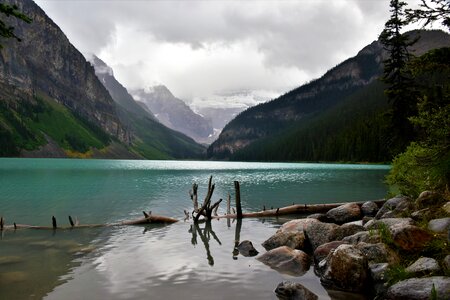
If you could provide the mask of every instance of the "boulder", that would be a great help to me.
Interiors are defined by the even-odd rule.
[[[442,206],[442,209],[449,214],[450,214],[450,202],[448,202]]]
[[[363,203],[361,207],[361,212],[363,216],[365,216],[374,217],[378,211],[379,210],[378,206],[375,202],[371,201],[366,201],[368,202]]]
[[[418,208],[425,208],[427,207],[437,205],[435,204],[445,203],[445,201],[443,197],[438,193],[430,191],[423,191],[416,200],[415,203]]]
[[[262,246],[267,250],[271,250],[283,246],[287,246],[293,249],[303,249],[305,244],[305,235],[303,231],[287,231],[285,232],[278,232],[262,243]]]
[[[362,231],[346,237],[341,240],[352,244],[357,244],[361,242],[368,243],[377,243],[381,242],[381,240],[380,235],[379,235],[377,230],[373,230],[369,231]]]
[[[361,216],[361,210],[358,204],[354,203],[348,203],[329,210],[326,215],[328,219],[332,222],[339,224],[341,224],[353,221],[359,219]]]
[[[428,213],[430,209],[429,208],[425,208],[420,210],[412,212],[410,217],[417,221],[422,220],[427,213]]]
[[[448,273],[450,270],[450,255],[447,255],[443,260],[442,265]]]
[[[413,225],[414,221],[410,218],[383,218],[385,219],[374,220],[370,221],[363,226],[367,229],[377,229],[384,225],[388,227],[391,232],[392,228],[398,226],[402,227],[403,226],[409,225]]]
[[[238,249],[240,254],[246,257],[250,257],[255,256],[259,253],[254,247],[251,241],[247,240],[243,240],[238,246],[237,249]]]
[[[382,299],[383,297],[386,293],[388,288],[387,281],[387,272],[389,268],[389,264],[387,263],[377,263],[375,264],[370,264],[369,267],[370,275],[372,282],[374,288],[377,295],[377,299]]]
[[[340,246],[330,253],[326,259],[326,264],[325,271],[320,278],[321,282],[324,286],[329,288],[352,292],[362,292],[367,286],[369,277],[368,272],[368,265],[367,260],[362,252],[354,246],[345,244]]]
[[[311,224],[305,228],[305,235],[310,246],[313,252],[318,246],[334,240],[333,234],[333,230],[339,227],[338,225],[330,223],[323,223],[318,221]]]
[[[292,282],[288,281],[284,281],[279,284],[275,290],[276,296],[281,300],[317,300],[318,296],[299,283]]]
[[[406,271],[415,275],[416,276],[428,275],[439,272],[440,268],[438,263],[435,259],[426,257],[421,257],[412,264],[406,268]]]
[[[429,221],[428,225],[428,229],[431,231],[438,233],[443,233],[447,232],[450,228],[450,217],[448,217],[446,218],[434,219]]]
[[[310,263],[310,258],[304,251],[292,249],[286,246],[282,246],[271,250],[257,257],[257,260],[267,265],[273,269],[281,273],[286,274],[293,276],[301,276],[305,274],[309,269]]]
[[[326,258],[330,252],[338,247],[343,244],[348,244],[347,242],[341,241],[331,241],[333,242],[326,243],[321,245],[316,248],[313,255],[314,263],[318,266],[319,262]]]
[[[413,202],[409,197],[403,196],[400,195],[390,199],[385,202],[384,205],[380,208],[375,217],[375,219],[380,219],[390,217],[394,217],[413,208]]]
[[[413,278],[398,282],[390,287],[387,292],[386,299],[391,300],[427,300],[431,299],[444,300],[448,300],[450,288],[450,277],[434,276],[435,277],[419,278]],[[432,291],[434,285],[434,293],[436,296],[434,299],[432,296]]]
[[[408,251],[415,251],[423,249],[433,237],[430,233],[416,226],[410,225],[404,226],[394,226],[391,231],[394,244],[403,250]]]
[[[331,234],[334,240],[341,240],[346,237],[354,234],[358,232],[365,231],[365,229],[362,225],[358,225],[350,223],[346,223],[334,229],[333,230]]]
[[[400,258],[396,252],[388,247],[385,243],[380,243],[372,244],[361,242],[355,246],[360,250],[364,255],[367,259],[369,264],[387,263],[391,265],[397,264],[400,262]]]
[[[309,218],[315,219],[322,222],[328,222],[329,220],[326,215],[327,214],[321,213],[315,213],[317,214],[312,214],[306,217]]]
[[[305,218],[307,219],[297,219],[289,221],[285,223],[279,228],[277,232],[297,232],[302,231],[311,224],[318,222],[320,222],[318,220],[310,218],[311,219]]]

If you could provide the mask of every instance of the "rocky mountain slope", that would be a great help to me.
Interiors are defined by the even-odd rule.
[[[0,53],[0,156],[47,156],[108,157],[127,158],[148,157],[146,158],[198,157],[203,149],[191,139],[175,134],[168,143],[157,141],[149,145],[138,136],[130,125],[123,122],[121,106],[116,104],[107,90],[98,79],[92,66],[70,42],[57,25],[32,0],[6,0],[5,4],[16,5],[19,10],[32,19],[30,25],[12,18],[7,18],[8,25],[15,27],[15,34],[21,38],[21,42],[12,39],[2,40],[3,48]],[[144,147],[151,148],[156,144],[160,145],[158,151],[144,151],[138,151]]]
[[[135,99],[145,104],[154,114],[159,121],[166,126],[172,129],[183,133],[191,137],[198,142],[204,143],[208,143],[210,136],[214,133],[211,122],[207,120],[202,116],[196,113],[184,102],[173,95],[168,88],[162,85],[158,85],[148,89],[141,89],[132,91],[132,94]]]
[[[245,153],[255,142],[274,138],[294,131],[305,124],[346,99],[375,81],[382,72],[382,62],[386,55],[379,41],[375,41],[364,48],[354,57],[348,59],[330,70],[320,78],[291,91],[269,102],[248,109],[240,114],[225,127],[219,137],[208,149],[208,158],[230,159],[240,151],[239,159],[251,159],[251,153]],[[420,31],[421,37],[412,50],[415,55],[420,55],[433,48],[446,46],[450,46],[450,36],[442,31]],[[408,33],[413,37],[418,36],[419,30]],[[260,148],[265,145],[255,144],[254,148]],[[262,160],[270,160],[275,158],[266,157]],[[302,141],[292,141],[294,143]]]

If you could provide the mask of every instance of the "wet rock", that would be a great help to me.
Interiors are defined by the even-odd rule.
[[[317,214],[312,214],[307,217],[308,218],[316,219],[317,220],[323,222],[328,222],[329,220],[326,215],[327,214],[319,213],[315,213]]]
[[[359,219],[361,216],[361,210],[358,204],[354,203],[348,203],[329,210],[326,215],[328,219],[332,222],[339,224],[341,224],[353,221]]]
[[[395,217],[413,208],[413,202],[409,197],[403,196],[397,196],[395,197],[390,199],[386,201],[382,207],[379,210],[375,217],[375,219],[379,219],[391,217]]]
[[[324,274],[320,278],[322,284],[327,287],[340,290],[354,292],[362,292],[366,287],[369,279],[368,270],[368,265],[367,260],[362,252],[353,245],[345,245],[340,245],[340,246],[330,253],[326,259],[326,266]]]
[[[333,230],[331,234],[332,235],[334,240],[341,240],[346,237],[354,234],[358,232],[365,231],[365,229],[363,226],[350,223],[346,223]]]
[[[406,268],[406,271],[415,275],[415,276],[419,276],[432,274],[440,271],[440,268],[438,263],[435,259],[426,257],[422,257],[417,260],[412,264]]]
[[[374,264],[370,264],[369,267],[370,276],[372,281],[373,286],[377,295],[378,295],[379,300],[380,298],[381,300],[386,293],[388,288],[386,281],[387,283],[387,272],[389,268],[389,264],[387,263],[378,263]]]
[[[313,254],[314,262],[315,264],[319,264],[319,262],[326,258],[330,252],[338,247],[343,244],[347,244],[347,242],[341,241],[331,241],[333,242],[326,243],[317,247]]]
[[[387,263],[391,265],[400,263],[400,258],[396,252],[388,247],[386,244],[382,243],[371,244],[362,242],[358,244],[357,243],[356,248],[362,252],[367,259],[369,264]]]
[[[311,219],[305,218],[307,219],[297,219],[289,221],[285,223],[279,228],[277,232],[297,232],[302,231],[311,224],[315,223],[320,221],[313,219],[309,218]]]
[[[24,261],[22,257],[18,256],[1,256],[0,259],[0,266],[2,265],[6,265],[19,263]]]
[[[442,233],[447,232],[450,228],[450,217],[448,217],[446,218],[434,219],[429,221],[428,225],[428,229],[434,232],[438,233]]]
[[[303,231],[289,231],[287,232],[278,232],[265,241],[262,245],[266,250],[271,250],[283,246],[287,246],[293,249],[303,249],[305,244],[305,235]]]
[[[254,247],[251,241],[247,240],[243,240],[238,246],[237,249],[238,249],[240,254],[246,257],[250,257],[255,256],[259,253]]]
[[[334,240],[333,233],[334,230],[340,226],[330,223],[315,222],[311,224],[305,228],[305,235],[310,246],[313,251],[319,246]]]
[[[423,249],[429,241],[433,238],[431,234],[424,230],[416,226],[410,225],[404,226],[393,226],[391,231],[392,235],[393,243],[400,248],[406,251],[415,251]]]
[[[288,281],[284,281],[279,284],[275,290],[276,296],[281,300],[315,300],[319,297],[306,288],[301,284]]]
[[[374,244],[372,243],[377,243],[381,242],[381,240],[380,235],[379,235],[377,230],[372,230],[370,231],[363,231],[353,234],[355,235],[348,236],[342,239],[342,241],[345,241],[351,244],[357,244],[361,242]]]
[[[389,288],[387,292],[386,299],[391,300],[427,300],[431,299],[432,292],[433,286],[435,291],[437,295],[436,299],[441,300],[448,300],[448,297],[450,289],[450,277],[434,276],[435,277],[421,278],[413,278],[398,282]]]
[[[292,249],[286,246],[283,246],[278,248],[273,249],[257,257],[257,260],[267,265],[273,269],[281,273],[286,274],[293,276],[301,276],[305,274],[309,269],[310,263],[310,259],[308,255],[304,252],[300,250]]]
[[[365,216],[374,217],[378,211],[379,210],[378,206],[375,202],[371,201],[366,201],[368,202],[363,203],[361,207],[361,212],[363,216]]]

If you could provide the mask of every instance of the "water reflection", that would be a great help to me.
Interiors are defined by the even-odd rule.
[[[204,228],[200,228],[200,226],[199,222],[194,222],[190,227],[189,231],[192,235],[192,237],[191,242],[194,246],[198,244],[197,239],[197,233],[199,237],[200,236],[201,241],[202,241],[206,251],[208,263],[211,266],[215,265],[214,264],[214,259],[210,251],[209,240],[210,242],[211,237],[213,237],[219,245],[223,245],[212,228],[211,220],[209,220],[204,223],[205,224]]]

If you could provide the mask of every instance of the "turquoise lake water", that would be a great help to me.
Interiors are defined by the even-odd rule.
[[[323,289],[311,269],[301,278],[280,274],[249,257],[232,257],[237,222],[216,221],[212,222],[213,235],[201,225],[200,231],[205,235],[195,237],[191,221],[181,222],[167,226],[140,226],[50,231],[17,230],[3,232],[0,242],[0,299],[133,299],[143,297],[154,299],[173,299],[181,297],[188,299],[276,299],[273,291],[279,282],[286,280],[299,281],[319,295],[320,299],[330,299],[330,293]],[[199,184],[199,200],[205,196],[208,179],[211,174],[216,185],[213,201],[227,197],[228,192],[234,197],[233,180],[241,183],[241,198],[244,211],[259,211],[264,207],[280,207],[297,203],[326,203],[382,199],[388,191],[383,181],[390,166],[364,165],[175,161],[78,160],[58,159],[0,159],[0,215],[9,223],[51,226],[51,217],[55,216],[59,225],[68,225],[67,216],[77,217],[81,224],[96,223],[111,223],[141,217],[143,210],[180,219],[184,217],[183,210],[193,210],[188,192],[195,181]],[[265,250],[259,245],[271,235],[288,218],[243,219],[240,240],[250,239],[260,252]],[[225,213],[225,205],[221,205],[218,213]],[[356,299],[362,298],[356,295],[350,295]]]

